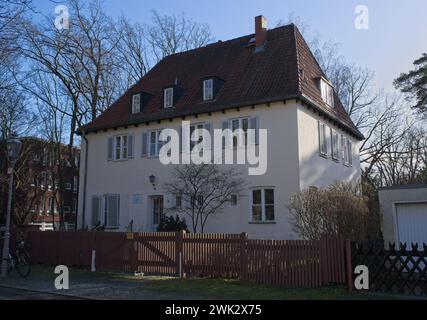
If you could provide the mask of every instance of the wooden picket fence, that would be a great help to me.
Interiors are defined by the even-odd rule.
[[[333,283],[348,283],[347,270],[345,246],[346,242],[341,238],[326,238],[316,241],[294,240],[249,240],[246,234],[196,234],[179,232],[147,233],[91,232],[48,232],[29,231],[27,237],[32,243],[31,259],[34,263],[71,265],[90,267],[94,259],[97,270],[109,270],[136,271],[152,274],[194,277],[222,277],[275,285],[308,287],[313,288]]]

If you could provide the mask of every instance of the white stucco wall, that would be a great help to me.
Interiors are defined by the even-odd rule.
[[[330,122],[309,110],[304,106],[299,105],[297,114],[298,118],[298,142],[299,164],[300,188],[305,189],[311,186],[322,188],[338,181],[358,181],[361,176],[358,141],[334,125]],[[342,160],[341,153],[341,140],[339,143],[339,161],[333,160],[331,156],[331,133],[330,128],[337,132],[339,136],[344,135],[352,141],[353,151],[352,165],[345,165]],[[324,157],[319,155],[319,141],[318,122],[324,123],[327,127],[326,134],[326,138],[328,149],[328,156]]]
[[[287,206],[289,198],[301,188],[312,185],[323,186],[336,180],[353,178],[359,167],[356,155],[351,168],[335,163],[331,160],[320,158],[318,152],[317,120],[308,115],[295,101],[285,103],[272,103],[269,107],[261,104],[254,109],[250,107],[230,110],[225,113],[215,112],[210,116],[206,114],[185,118],[192,123],[211,122],[213,129],[221,129],[223,120],[227,119],[250,116],[258,116],[260,129],[268,129],[268,165],[266,174],[261,176],[249,176],[246,166],[238,165],[248,186],[238,199],[237,206],[227,206],[224,212],[210,218],[205,232],[217,232],[234,233],[247,232],[251,237],[260,238],[292,239],[296,237],[291,230]],[[141,158],[142,133],[150,130],[168,128],[179,128],[182,119],[176,119],[171,122],[167,121],[123,129],[104,131],[87,135],[89,146],[86,194],[85,223],[90,225],[91,211],[91,199],[93,195],[120,194],[120,230],[124,230],[133,218],[133,231],[152,231],[150,209],[150,195],[164,195],[166,208],[170,199],[161,188],[165,181],[169,181],[172,166],[163,166],[157,158]],[[256,224],[250,223],[250,205],[249,200],[250,190],[254,187],[275,187],[275,223]],[[122,134],[134,134],[134,158],[124,161],[107,161],[107,138]],[[85,144],[82,140],[80,200],[83,198]],[[142,195],[142,204],[138,205],[131,201],[133,195]],[[82,223],[83,199],[79,204],[79,227]],[[156,191],[151,184],[148,177],[152,174],[156,176]]]

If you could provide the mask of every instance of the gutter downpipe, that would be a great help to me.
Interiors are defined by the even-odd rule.
[[[86,199],[87,179],[87,174],[88,158],[89,146],[89,142],[87,138],[86,137],[86,133],[84,130],[82,133],[82,137],[85,142],[85,162],[84,167],[83,194],[82,214],[82,225],[81,229],[84,230],[85,226],[85,219],[86,203]]]

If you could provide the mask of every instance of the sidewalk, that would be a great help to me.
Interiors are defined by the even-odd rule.
[[[132,300],[156,300],[160,299],[169,300],[204,299],[203,297],[187,294],[157,292],[144,289],[145,284],[153,281],[159,277],[138,277],[128,274],[118,274],[97,272],[92,274],[90,271],[70,267],[69,272],[69,290],[57,290],[54,285],[55,276],[53,267],[34,266],[31,275],[25,279],[21,278],[17,273],[12,271],[6,279],[0,278],[0,287],[2,286],[39,291],[46,293],[62,294],[76,297],[97,299]],[[25,299],[24,290],[22,298]]]

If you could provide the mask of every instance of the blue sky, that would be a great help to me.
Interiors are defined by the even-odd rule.
[[[342,52],[346,59],[361,66],[370,68],[375,72],[377,87],[383,87],[387,90],[393,90],[392,82],[399,74],[412,68],[412,62],[427,50],[427,0],[411,0],[407,1],[391,0],[260,0],[182,0],[178,1],[166,0],[105,0],[105,8],[110,15],[116,16],[122,13],[130,19],[144,23],[150,21],[151,10],[155,9],[160,13],[167,14],[184,12],[187,16],[199,22],[208,23],[214,35],[217,40],[225,40],[252,33],[254,29],[253,18],[257,15],[261,14],[268,18],[270,28],[280,19],[286,20],[290,13],[300,17],[315,32],[324,40],[331,40],[340,44]],[[366,5],[369,10],[369,30],[356,30],[354,23],[356,16],[354,12],[357,5]],[[61,1],[41,0],[34,0],[34,4],[43,12],[53,14],[54,8]]]

